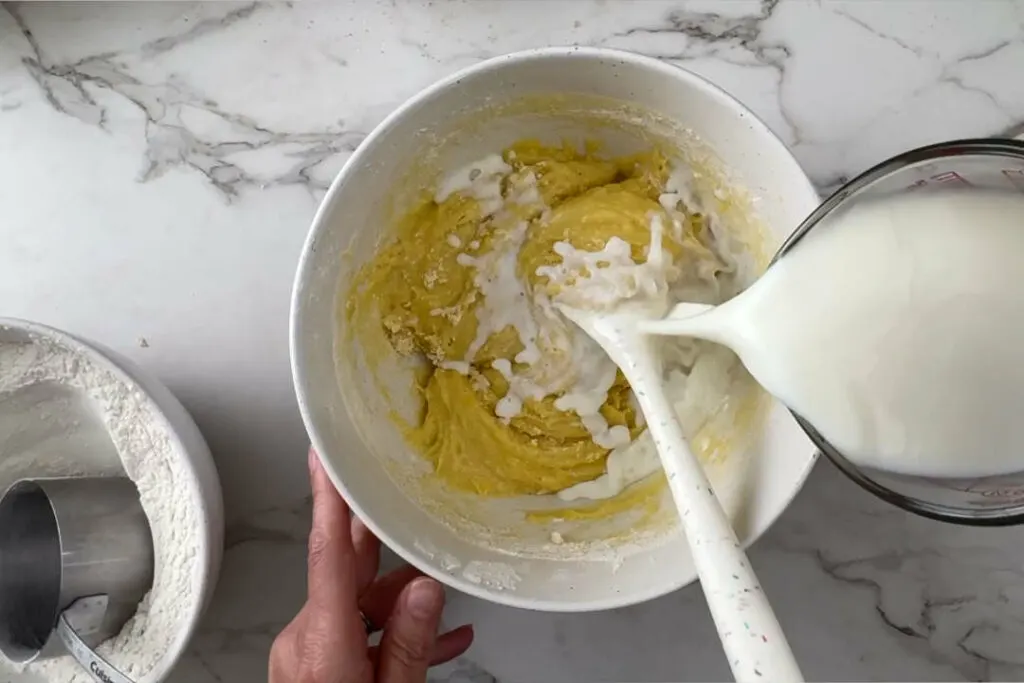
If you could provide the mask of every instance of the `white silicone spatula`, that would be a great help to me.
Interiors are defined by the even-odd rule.
[[[599,313],[559,306],[563,313],[600,344],[622,371],[633,390],[659,453],[705,595],[735,679],[741,682],[767,681],[786,683],[804,680],[778,622],[726,514],[713,490],[701,465],[689,448],[677,418],[662,388],[661,360],[656,352],[653,338],[640,332],[641,322],[650,317],[627,308],[615,313]]]

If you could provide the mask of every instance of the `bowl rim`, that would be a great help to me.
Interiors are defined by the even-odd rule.
[[[379,139],[411,110],[468,77],[498,70],[509,63],[571,58],[595,59],[628,63],[687,84],[728,107],[752,126],[769,146],[774,145],[789,158],[802,177],[804,186],[796,190],[814,199],[809,204],[818,205],[820,195],[790,150],[762,119],[732,95],[702,76],[668,62],[625,50],[577,46],[556,46],[530,49],[499,55],[460,69],[430,84],[407,99],[379,123],[363,141],[338,172],[314,215],[300,255],[293,286],[289,318],[289,348],[293,380],[299,410],[312,446],[334,486],[369,529],[403,560],[436,580],[477,598],[503,605],[534,610],[569,613],[599,611],[638,604],[669,594],[694,582],[698,576],[680,576],[625,595],[610,593],[606,598],[577,602],[522,597],[512,592],[493,590],[470,581],[460,575],[447,573],[411,549],[393,542],[391,535],[363,512],[358,493],[349,489],[329,459],[323,456],[324,441],[320,437],[308,396],[307,370],[299,336],[303,319],[303,295],[312,273],[313,245],[320,234],[329,229],[328,217],[335,212],[341,188]],[[749,533],[743,544],[747,548],[760,538],[781,516],[800,492],[818,459],[818,450],[809,445],[802,471],[797,473],[787,499],[774,515]]]
[[[52,326],[20,318],[0,317],[0,330],[7,328],[24,331],[57,342],[86,357],[114,375],[126,384],[139,390],[154,407],[161,426],[177,451],[187,455],[183,459],[193,476],[196,501],[200,519],[205,521],[200,534],[197,554],[201,559],[193,573],[193,581],[199,584],[198,598],[188,610],[186,626],[174,636],[161,659],[140,681],[162,681],[174,670],[187,650],[212,599],[218,580],[220,558],[211,563],[208,558],[222,556],[224,546],[214,547],[211,542],[218,533],[211,530],[211,522],[223,528],[223,503],[215,500],[211,506],[204,493],[197,470],[192,461],[194,456],[209,458],[215,476],[219,476],[208,448],[203,455],[186,448],[177,429],[149,389],[147,383],[160,388],[173,395],[160,380],[140,369],[123,367],[116,356],[97,343]],[[218,477],[213,488],[219,495],[221,490]]]

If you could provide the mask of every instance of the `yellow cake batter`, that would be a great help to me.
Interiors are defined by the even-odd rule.
[[[404,426],[408,441],[434,465],[436,475],[456,489],[491,496],[553,493],[603,474],[609,449],[598,445],[575,412],[555,408],[560,392],[538,399],[527,398],[512,419],[501,419],[499,404],[510,384],[500,367],[522,369],[524,356],[535,352],[523,345],[522,332],[511,324],[480,337],[484,298],[475,266],[513,243],[517,248],[515,262],[509,264],[531,298],[553,293],[547,279],[536,274],[538,267],[561,262],[553,246],[561,240],[581,250],[600,251],[614,235],[630,243],[635,261],[642,262],[651,238],[651,216],[665,211],[658,201],[670,168],[665,156],[656,150],[642,155],[608,160],[591,148],[582,152],[570,146],[555,148],[524,140],[503,151],[501,159],[508,168],[501,179],[501,198],[495,202],[463,189],[444,196],[429,195],[399,221],[396,237],[362,268],[349,307],[367,303],[377,308],[388,341],[398,354],[422,356],[429,362],[417,388],[423,397],[421,419]],[[663,248],[684,268],[687,259],[708,258],[707,238],[700,217],[690,217],[681,234],[665,234]],[[623,425],[634,438],[642,431],[630,400],[628,385],[619,373],[600,412],[609,426]],[[557,384],[569,361],[551,340],[536,341],[544,361],[532,364],[538,382]]]

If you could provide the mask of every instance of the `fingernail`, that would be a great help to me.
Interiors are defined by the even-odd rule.
[[[313,472],[317,469],[319,465],[318,455],[312,447],[308,450],[308,466],[310,471]]]
[[[424,577],[416,578],[409,586],[406,605],[410,615],[417,619],[427,619],[432,617],[440,611],[443,605],[444,595],[443,589],[439,583],[432,579]]]

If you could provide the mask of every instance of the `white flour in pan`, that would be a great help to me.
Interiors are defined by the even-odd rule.
[[[202,597],[195,588],[194,573],[201,559],[198,490],[154,403],[143,393],[74,350],[47,339],[34,339],[32,343],[0,343],[0,490],[21,478],[72,475],[127,475],[136,483],[152,532],[155,556],[154,586],[121,633],[98,648],[108,660],[136,682],[152,682],[154,671],[178,639]],[[49,683],[92,683],[93,679],[67,656],[18,668],[0,658],[0,680],[43,680]],[[89,421],[97,432],[105,428],[107,450],[96,440],[89,440]],[[81,418],[71,418],[76,405]]]

